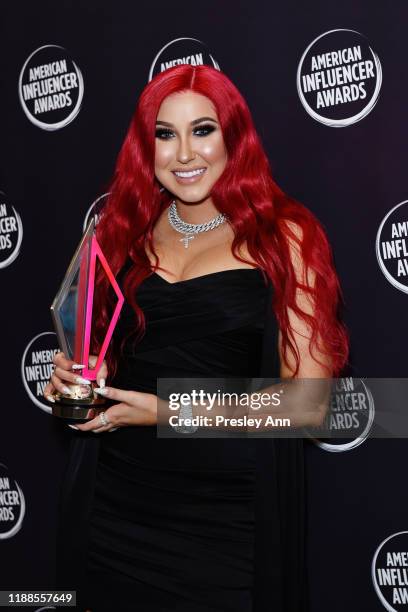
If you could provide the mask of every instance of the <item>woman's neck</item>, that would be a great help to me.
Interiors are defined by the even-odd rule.
[[[178,214],[183,221],[187,223],[198,224],[207,222],[219,214],[219,212],[213,203],[211,197],[201,202],[195,203],[186,203],[176,198],[175,200]]]

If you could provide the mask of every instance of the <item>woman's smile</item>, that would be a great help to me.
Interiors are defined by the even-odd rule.
[[[195,169],[187,170],[188,169],[180,170],[173,170],[172,172],[175,177],[177,182],[181,184],[186,184],[195,183],[201,180],[207,169],[208,168],[203,167]]]

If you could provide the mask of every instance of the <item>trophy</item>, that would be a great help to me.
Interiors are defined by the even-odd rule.
[[[89,380],[91,384],[79,384],[65,383],[71,393],[65,395],[57,391],[53,396],[56,402],[52,404],[52,412],[54,416],[76,421],[80,420],[85,421],[93,418],[107,407],[107,400],[94,392],[95,380],[104,359],[124,302],[124,297],[95,237],[95,218],[92,218],[72,259],[60,288],[51,306],[51,313],[60,348],[67,358],[78,364],[84,364],[81,377]],[[103,338],[98,341],[98,352],[95,363],[92,368],[89,363],[89,357],[94,337],[93,330],[98,305],[96,300],[98,283],[102,280],[109,283],[117,299],[110,322]]]

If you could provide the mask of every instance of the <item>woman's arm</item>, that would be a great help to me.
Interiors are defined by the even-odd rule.
[[[331,359],[328,355],[320,351],[314,346],[312,356],[311,341],[311,327],[288,306],[287,310],[289,323],[298,352],[300,360],[297,378],[326,378],[332,375]],[[315,272],[311,269],[306,271],[298,243],[289,238],[290,257],[298,283],[303,284],[313,288],[315,283]],[[296,305],[304,312],[315,317],[319,316],[319,305],[315,303],[307,292],[301,289],[297,289],[296,296]],[[278,342],[281,366],[280,371],[281,378],[287,378],[292,377],[296,369],[294,357],[290,352],[285,359],[282,348],[282,334],[280,330]],[[296,223],[289,223],[290,227],[299,239],[302,240],[301,229]],[[317,342],[319,346],[320,337]]]

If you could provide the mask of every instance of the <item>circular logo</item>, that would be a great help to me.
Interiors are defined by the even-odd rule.
[[[53,357],[58,351],[55,332],[43,332],[34,337],[28,344],[23,354],[21,364],[21,373],[24,386],[30,398],[34,404],[51,415],[52,409],[43,397],[43,391],[51,376],[54,368],[53,361]]]
[[[198,39],[185,37],[173,40],[166,44],[157,54],[152,63],[149,74],[149,81],[157,74],[175,66],[183,64],[190,64],[194,66],[201,65],[209,65],[219,70],[219,65],[210,52],[205,44]]]
[[[353,30],[345,29],[335,29],[322,34],[312,41],[303,54],[299,63],[297,73],[297,90],[301,102],[308,114],[316,120],[330,127],[344,127],[360,121],[372,110],[378,99],[382,81],[382,71],[379,59],[363,35]]]
[[[5,194],[0,191],[0,269],[8,266],[16,259],[20,251],[23,235],[23,228],[21,218],[15,209],[7,203]]]
[[[106,199],[110,192],[107,192],[98,197],[91,205],[88,210],[85,216],[83,227],[83,233],[86,229],[90,220],[91,215],[94,215],[95,219],[95,225],[97,225],[104,206],[106,202]]]
[[[84,85],[81,71],[63,47],[55,45],[45,45],[34,51],[28,58],[24,64],[19,76],[19,98],[24,112],[30,121],[38,127],[48,131],[58,130],[66,126],[76,117],[80,110],[84,91]]]
[[[4,464],[0,464],[0,540],[7,539],[13,537],[21,528],[25,512],[25,501],[23,493],[17,482],[10,474],[8,469]]]
[[[332,432],[335,438],[329,442],[316,438],[312,438],[313,442],[322,449],[331,452],[344,452],[357,447],[367,439],[373,423],[375,414],[374,400],[370,391],[367,386],[362,380],[357,378],[348,377],[336,379],[334,383],[330,399],[330,404],[327,416],[322,427],[326,431]],[[345,438],[348,442],[342,442]],[[345,434],[343,439],[341,433]]]
[[[381,602],[387,611],[392,612],[407,611],[408,605],[408,531],[401,531],[388,537],[380,544],[375,552],[372,563],[372,579],[375,590]]]
[[[403,201],[389,211],[382,221],[378,230],[376,240],[376,254],[379,265],[387,280],[395,287],[405,293],[408,293],[408,201]]]

